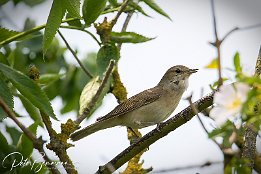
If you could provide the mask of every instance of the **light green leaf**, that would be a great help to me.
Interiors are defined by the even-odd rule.
[[[44,74],[40,76],[39,82],[40,84],[49,85],[58,80],[64,75],[61,74]]]
[[[26,98],[22,95],[19,94],[18,96],[20,99],[24,107],[32,119],[36,122],[38,122],[41,127],[43,127],[43,125],[39,110]]]
[[[237,73],[241,73],[242,72],[242,68],[240,62],[240,56],[238,52],[236,52],[236,54],[234,56],[234,66]]]
[[[11,93],[9,88],[3,79],[4,78],[0,76],[0,96],[9,107],[11,109],[13,109],[14,106],[13,97]],[[6,119],[6,113],[3,111],[1,107],[0,108],[0,120],[4,119],[5,117]],[[0,74],[1,76],[1,72]]]
[[[50,103],[46,95],[35,82],[28,77],[21,73],[1,63],[0,64],[0,70],[12,83],[19,91],[22,95],[26,97],[32,104],[44,112],[48,115],[57,120],[54,113]]]
[[[144,2],[150,7],[157,12],[162,15],[166,17],[171,20],[171,19],[167,13],[159,6],[156,4],[154,0],[141,0]]]
[[[133,32],[111,32],[111,41],[118,43],[140,43],[149,41],[155,38],[149,38]]]
[[[63,5],[64,3],[64,6],[70,15],[71,16],[77,18],[81,18],[80,13],[80,0],[64,0]]]
[[[217,69],[218,67],[218,59],[216,58],[212,60],[209,64],[205,66],[205,68],[210,69]]]
[[[96,65],[97,63],[97,70],[99,75],[102,76],[103,74],[106,70],[109,64],[110,60],[115,60],[116,63],[119,60],[120,56],[120,54],[118,48],[114,45],[116,44],[107,44],[100,48],[100,49],[97,54]]]
[[[1,42],[7,39],[20,33],[21,32],[10,30],[5,28],[1,28],[0,26],[0,34],[1,32],[0,37],[0,42]]]
[[[87,26],[91,25],[99,16],[105,8],[107,0],[85,0],[83,4],[82,11],[84,20]]]
[[[102,83],[99,76],[97,76],[87,83],[83,90],[81,94],[79,103],[80,105],[79,113],[80,115],[83,114],[86,109],[87,108],[92,110],[89,111],[89,115],[86,117],[90,117],[93,112],[101,105],[102,101],[102,100],[109,90],[111,80],[108,80],[104,87],[103,87],[102,91],[98,97],[97,101],[95,101],[95,103],[94,107],[91,106],[95,97],[97,92],[100,90]]]
[[[20,137],[20,138],[17,144],[17,150],[23,155],[24,159],[26,159],[30,157],[32,153],[33,149],[33,144],[31,140],[23,133]],[[36,135],[37,127],[38,127],[38,123],[36,122],[34,123],[28,128],[32,133]]]
[[[47,50],[51,44],[53,39],[55,36],[56,32],[57,32],[60,25],[62,21],[62,19],[65,14],[65,8],[63,7],[63,3],[65,3],[61,0],[53,0],[53,3],[48,17],[44,33],[43,40],[43,53],[45,54]]]

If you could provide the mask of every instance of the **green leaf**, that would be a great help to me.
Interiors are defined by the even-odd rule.
[[[7,39],[20,33],[21,32],[10,30],[5,28],[1,28],[0,26],[0,34],[1,32],[0,37],[0,42],[1,42]]]
[[[212,60],[209,64],[205,66],[205,68],[210,69],[217,69],[218,67],[218,59],[216,58]]]
[[[16,129],[18,128],[12,127],[6,127],[6,131],[8,132],[11,137],[13,142],[12,143],[13,145],[17,145],[17,144],[22,133],[18,130]]]
[[[40,84],[49,85],[60,79],[63,75],[61,74],[44,74],[40,76],[39,82]]]
[[[84,20],[86,25],[88,26],[92,24],[99,16],[105,8],[107,0],[85,0],[83,4],[82,11]]]
[[[236,54],[234,56],[234,66],[237,73],[241,73],[242,72],[242,68],[240,62],[240,56],[238,52],[236,52]]]
[[[79,103],[80,105],[79,113],[81,116],[86,109],[87,108],[91,109],[88,116],[89,118],[93,112],[102,104],[102,100],[109,90],[111,80],[108,80],[98,98],[96,102],[95,100],[95,104],[94,107],[91,107],[93,100],[97,92],[99,91],[102,84],[102,82],[99,77],[100,76],[97,76],[87,83],[83,90],[81,94]]]
[[[5,137],[2,133],[1,131],[0,134],[0,143],[1,145],[0,152],[8,152],[10,148],[9,147],[8,143]]]
[[[111,41],[118,43],[140,43],[149,41],[155,38],[149,38],[141,35],[134,32],[111,32]]]
[[[171,20],[171,19],[167,13],[159,6],[156,4],[154,0],[142,0],[143,2],[147,4],[147,5],[158,13],[166,17]]]
[[[102,76],[103,74],[106,70],[109,64],[110,60],[115,60],[116,63],[119,59],[120,55],[118,48],[114,45],[116,44],[107,44],[100,48],[100,49],[97,54],[96,64],[98,69],[97,70],[99,75]]]
[[[142,7],[138,5],[139,4],[132,1],[129,3],[129,7],[130,6],[135,9],[142,14],[148,17],[150,17],[142,8]]]
[[[19,94],[18,96],[20,99],[24,107],[32,119],[36,122],[38,122],[41,127],[43,127],[43,125],[41,117],[38,109],[26,98],[22,95]]]
[[[11,109],[13,109],[14,106],[13,97],[9,88],[3,79],[4,78],[0,76],[0,96],[9,107]],[[2,109],[0,106],[0,120],[4,119],[5,117],[6,119],[6,114]],[[0,74],[1,76],[1,72]]]
[[[82,24],[80,20],[81,19],[67,22],[70,26],[73,26],[82,27]],[[72,15],[69,13],[66,14],[66,19],[72,18]]]
[[[31,140],[23,133],[20,137],[20,138],[17,144],[17,150],[23,155],[24,159],[29,158],[31,155],[33,151],[33,144]],[[34,123],[30,126],[29,127],[28,129],[34,134],[36,134],[37,126],[38,128],[38,123],[36,122]]]
[[[57,32],[60,25],[62,21],[62,19],[65,13],[65,8],[63,8],[63,3],[65,3],[61,0],[53,0],[53,3],[48,17],[44,33],[43,42],[43,53],[45,54],[47,50],[51,44],[53,39],[55,36],[56,32]]]
[[[57,120],[54,113],[50,103],[46,95],[35,82],[28,77],[17,71],[1,63],[0,64],[0,70],[12,83],[19,91],[22,95],[26,97],[31,103],[44,112],[48,115]]]
[[[71,16],[77,18],[81,18],[80,13],[80,0],[64,0],[63,3],[64,6],[70,15]]]

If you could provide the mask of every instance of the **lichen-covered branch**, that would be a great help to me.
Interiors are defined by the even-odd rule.
[[[106,164],[104,166],[100,166],[98,171],[96,173],[100,174],[103,173],[110,173],[116,170],[136,155],[141,152],[155,142],[168,134],[187,122],[193,118],[195,114],[191,106],[189,106],[182,111],[171,118],[165,122],[161,124],[155,129],[150,132],[144,136],[135,143],[131,145]],[[213,98],[214,92],[212,92],[212,93],[204,97],[193,103],[193,104],[198,110],[200,112],[213,104]],[[113,168],[113,171],[109,170]]]
[[[247,125],[246,128],[244,137],[245,139],[243,146],[243,148],[242,157],[246,158],[248,160],[248,164],[247,164],[249,168],[253,169],[255,165],[255,161],[256,145],[256,138],[258,134],[258,133],[255,128],[254,130],[254,125]],[[261,72],[261,46],[259,52],[257,59],[255,70],[255,76],[260,76]],[[261,104],[259,103],[261,102],[257,103],[256,108]]]

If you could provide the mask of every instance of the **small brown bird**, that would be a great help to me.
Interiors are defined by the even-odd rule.
[[[133,96],[117,106],[110,112],[106,115],[102,117],[98,118],[96,122],[76,132],[71,135],[71,139],[75,141],[79,140],[91,134],[104,129],[116,126],[125,126],[129,127],[133,129],[138,129],[153,125],[158,124],[162,122],[169,117],[176,108],[179,103],[184,92],[188,86],[188,79],[192,73],[196,73],[198,69],[190,69],[185,66],[181,65],[170,67],[164,75],[158,84],[154,87],[146,90],[140,93]]]

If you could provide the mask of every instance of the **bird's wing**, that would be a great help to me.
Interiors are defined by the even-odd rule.
[[[149,89],[142,92],[133,96],[117,106],[109,113],[106,115],[102,117],[97,118],[97,122],[103,121],[106,120],[120,116],[130,112],[145,105],[149,104],[155,101],[161,97],[162,91],[159,87],[156,87]]]

